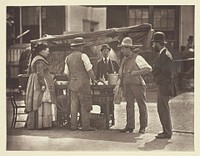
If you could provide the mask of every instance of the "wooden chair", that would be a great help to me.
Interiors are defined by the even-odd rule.
[[[27,115],[24,120],[20,119],[19,118],[20,115],[24,115],[28,114],[24,111],[25,109],[25,104],[23,100],[17,101],[16,102],[15,95],[11,95],[10,97],[11,105],[12,103],[13,113],[11,127],[12,128],[16,128],[16,123],[20,122],[24,122],[26,125],[26,123]]]

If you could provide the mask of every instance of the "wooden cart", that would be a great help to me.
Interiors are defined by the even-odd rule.
[[[105,43],[110,45],[115,52],[120,61],[120,51],[117,45],[121,42],[123,38],[127,36],[131,37],[136,44],[142,44],[143,46],[140,51],[147,51],[150,47],[150,41],[152,34],[152,28],[151,24],[140,24],[142,25],[130,26],[131,27],[113,28],[95,32],[85,33],[68,34],[62,35],[46,35],[42,38],[31,41],[31,45],[32,59],[35,55],[33,49],[34,46],[39,43],[46,43],[49,45],[50,53],[47,59],[50,63],[50,72],[55,75],[62,75],[64,70],[65,60],[66,56],[71,53],[70,45],[75,37],[83,37],[85,42],[84,46],[85,46],[84,52],[88,55],[93,65],[95,72],[96,70],[96,64],[100,57],[100,46]],[[108,86],[102,85],[104,86],[91,86],[93,91],[92,93],[93,103],[101,106],[104,110],[106,121],[106,129],[109,129],[110,125],[114,125],[114,117],[113,90],[114,86]],[[69,123],[69,110],[68,106],[69,102],[66,95],[62,94],[62,91],[67,89],[67,86],[63,84],[59,85],[60,84],[55,84],[58,100],[61,103],[58,107],[58,119],[61,126],[63,126]],[[95,93],[100,92],[100,95]]]

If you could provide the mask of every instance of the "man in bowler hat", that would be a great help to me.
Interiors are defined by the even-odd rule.
[[[158,52],[158,57],[156,61],[152,71],[157,87],[157,109],[163,131],[156,136],[157,139],[163,139],[168,138],[169,140],[172,136],[172,128],[170,112],[170,108],[168,103],[169,101],[169,97],[172,93],[171,91],[172,89],[170,88],[172,81],[172,61],[173,59],[171,54],[165,46],[166,43],[165,38],[165,34],[162,32],[156,32],[153,37],[152,43],[152,47],[157,54]]]
[[[109,54],[111,49],[108,44],[103,44],[101,48],[101,52],[103,57],[97,62],[97,77],[96,75],[97,80],[101,80],[101,79],[105,78],[105,80],[108,80],[108,74],[113,73],[118,73],[119,67],[118,63],[114,60],[110,58],[109,59]]]

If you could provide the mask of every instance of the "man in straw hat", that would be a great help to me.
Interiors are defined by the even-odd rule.
[[[118,81],[115,89],[121,85],[124,93],[127,104],[126,108],[127,114],[127,122],[125,128],[119,131],[126,133],[124,132],[132,132],[135,128],[135,115],[134,106],[135,98],[138,104],[140,115],[140,126],[139,133],[145,133],[147,125],[148,119],[147,109],[146,104],[146,86],[144,81],[141,75],[151,72],[152,68],[145,60],[143,57],[135,53],[134,50],[140,46],[142,45],[133,45],[133,40],[129,37],[125,37],[122,41],[121,45],[118,46],[121,47],[121,53],[122,53],[124,57],[121,64],[119,71],[119,79]]]
[[[170,109],[168,104],[169,100],[169,96],[171,95],[171,91],[170,84],[172,81],[172,56],[170,52],[166,49],[165,44],[167,43],[165,40],[165,34],[162,32],[156,32],[153,37],[152,43],[152,47],[153,47],[155,52],[159,54],[154,66],[152,73],[156,83],[157,87],[157,108],[161,124],[162,124],[163,132],[158,134],[155,138],[162,139],[166,138],[170,139],[172,136],[172,127],[170,113]]]
[[[82,129],[79,130],[88,131],[95,130],[94,128],[90,127],[90,112],[92,108],[92,100],[90,83],[90,79],[91,77],[92,81],[96,83],[95,76],[93,71],[91,62],[86,54],[82,52],[84,47],[83,37],[78,37],[74,39],[73,43],[71,43],[72,53],[66,57],[65,62],[65,68],[64,73],[68,75],[69,79],[69,85],[68,85],[70,93],[71,103],[71,130],[77,130],[78,128],[77,116],[79,109],[80,111],[81,117],[81,121]]]

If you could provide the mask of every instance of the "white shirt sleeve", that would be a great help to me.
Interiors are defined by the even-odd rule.
[[[138,55],[136,58],[136,63],[140,69],[147,68],[153,69],[152,68],[146,61],[142,56]]]
[[[67,63],[67,58],[66,56],[65,63],[64,74],[70,75],[69,74],[69,69]]]
[[[92,65],[89,58],[86,54],[83,53],[82,56],[82,60],[83,60],[86,71],[87,71],[91,70],[93,66]]]

